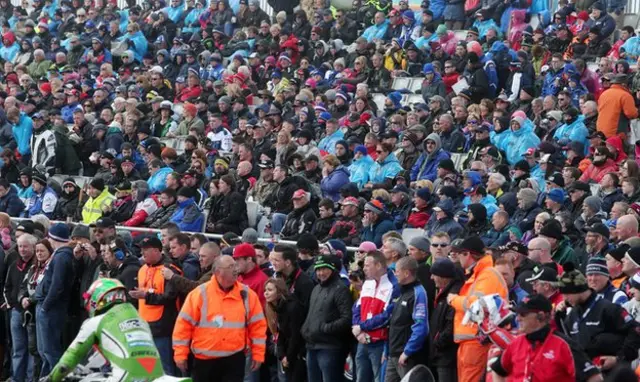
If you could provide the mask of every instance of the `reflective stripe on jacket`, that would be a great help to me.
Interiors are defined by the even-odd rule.
[[[187,360],[190,351],[197,359],[211,359],[227,357],[242,351],[249,350],[254,361],[264,363],[266,346],[266,335],[267,323],[257,294],[247,286],[237,281],[230,292],[226,292],[221,289],[216,279],[212,278],[209,282],[201,285],[188,295],[176,322],[173,333],[174,360],[178,361]]]
[[[91,198],[87,201],[83,207],[82,212],[83,224],[91,224],[95,222],[102,217],[103,212],[102,208],[106,205],[111,205],[115,199],[115,197],[109,193],[108,188],[105,188],[101,194],[96,198]]]
[[[501,275],[493,266],[493,261],[491,256],[484,256],[478,261],[473,269],[473,273],[469,276],[460,290],[459,295],[452,300],[450,304],[455,310],[454,323],[454,341],[457,343],[470,340],[476,340],[478,329],[476,324],[463,325],[462,320],[468,308],[480,297],[487,295],[496,293],[500,295],[504,300],[508,300],[508,289],[505,281]]]

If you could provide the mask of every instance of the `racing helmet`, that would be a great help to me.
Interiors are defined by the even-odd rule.
[[[88,312],[90,317],[92,317],[104,310],[118,304],[127,302],[127,292],[125,287],[119,280],[110,278],[99,278],[90,285],[89,289],[84,294],[85,308]]]

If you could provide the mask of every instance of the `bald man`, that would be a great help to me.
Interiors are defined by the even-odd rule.
[[[236,185],[236,190],[246,197],[248,190],[252,188],[256,182],[256,178],[252,175],[253,167],[252,163],[248,161],[242,161],[238,163],[237,172],[238,179]]]
[[[637,237],[639,228],[638,220],[632,215],[624,215],[618,219],[616,226],[616,234],[618,242],[623,242],[628,239],[633,237]]]
[[[546,266],[556,270],[557,274],[562,274],[563,270],[562,266],[553,261],[551,253],[552,253],[551,243],[545,238],[538,237],[531,240],[528,244],[528,255],[531,260],[543,266]]]

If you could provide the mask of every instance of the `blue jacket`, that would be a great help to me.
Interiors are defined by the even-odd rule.
[[[169,6],[163,9],[166,11],[168,16],[174,23],[178,24],[180,20],[182,17],[184,10],[184,4],[181,3],[176,7]]]
[[[331,173],[326,177],[321,180],[320,186],[322,193],[323,197],[332,199],[334,202],[340,200],[340,189],[346,184],[350,183],[349,175],[349,171],[343,165],[339,166]]]
[[[166,181],[167,175],[174,171],[169,167],[164,167],[160,169],[155,173],[148,178],[149,191],[151,194],[155,194],[160,193],[166,189]]]
[[[74,123],[73,118],[73,114],[76,109],[79,105],[78,101],[67,105],[61,108],[61,114],[63,119],[65,123],[70,124]]]
[[[57,249],[52,255],[50,262],[45,269],[42,281],[38,285],[34,296],[37,303],[45,312],[54,309],[66,312],[72,295],[72,290],[75,278],[73,248],[66,246]]]
[[[508,163],[513,166],[517,162],[522,159],[522,155],[530,148],[537,147],[540,142],[540,138],[534,133],[533,124],[528,118],[519,130],[514,132],[510,129],[497,134],[492,131],[491,134],[491,141],[498,149],[503,150],[506,154]]]
[[[567,144],[572,141],[576,141],[582,143],[585,148],[585,152],[582,154],[587,154],[589,145],[589,140],[587,139],[588,131],[584,123],[584,115],[579,115],[572,123],[568,125],[566,123],[558,127],[554,135],[554,139],[562,146]]]
[[[530,177],[534,179],[538,182],[539,188],[539,190],[541,193],[546,191],[546,184],[545,171],[536,163],[534,167],[530,169]]]
[[[628,301],[628,296],[624,292],[617,288],[616,288],[609,282],[607,286],[600,292],[598,293],[597,297],[598,299],[602,298],[606,299],[611,302],[618,305],[622,305]]]
[[[482,40],[486,35],[488,30],[493,28],[496,32],[500,33],[500,29],[493,19],[491,17],[490,19],[481,21],[476,20],[473,24],[473,26],[477,28],[479,33],[479,36]]]
[[[487,219],[490,220],[494,213],[500,209],[497,205],[497,201],[493,195],[488,195],[484,197],[479,203],[483,205],[486,209],[487,213]],[[466,210],[469,205],[472,204],[471,200],[469,196],[465,196],[462,202]]]
[[[444,150],[440,149],[435,155],[428,159],[426,153],[423,152],[418,158],[411,170],[411,181],[416,181],[420,180],[425,179],[429,180],[433,182],[437,176],[437,167],[439,163],[443,160],[450,158],[450,154]]]
[[[386,233],[395,229],[395,226],[392,220],[386,215],[380,217],[381,220],[373,226],[369,225],[369,226],[363,228],[361,235],[361,241],[370,241],[376,244],[377,248],[382,246],[382,236]]]
[[[406,286],[413,289],[414,299],[414,305],[411,313],[412,315],[413,323],[411,326],[411,335],[408,339],[404,347],[404,353],[409,356],[410,356],[418,352],[424,348],[426,339],[428,339],[429,333],[429,325],[428,308],[429,304],[426,291],[419,281],[418,281]]]
[[[376,161],[370,169],[369,172],[369,182],[376,184],[385,182],[386,179],[393,179],[399,172],[403,170],[402,166],[397,159],[394,153],[390,153],[385,159],[383,163],[379,163]]]
[[[19,217],[21,213],[25,209],[25,205],[19,197],[16,188],[10,187],[6,195],[0,198],[0,212],[6,213],[11,217]]]
[[[338,141],[343,139],[345,133],[341,129],[337,129],[332,135],[322,138],[318,144],[319,150],[328,152],[330,154],[335,154],[335,145]]]
[[[484,235],[483,235],[482,239],[486,247],[497,247],[502,246],[507,244],[510,240],[509,230],[510,226],[507,225],[502,231],[496,231],[493,227]]]
[[[32,134],[33,126],[33,122],[31,118],[25,113],[21,112],[19,119],[18,124],[12,126],[12,131],[17,144],[17,148],[18,152],[22,155],[28,155],[31,153],[30,148],[30,142]]]
[[[385,19],[385,21],[380,25],[375,24],[370,26],[371,27],[366,28],[362,35],[368,42],[372,42],[375,38],[379,40],[383,39],[386,32],[389,24],[389,20]]]
[[[0,49],[0,56],[3,60],[11,62],[13,62],[18,53],[20,49],[20,47],[15,41],[12,45],[8,46],[2,46]]]
[[[182,269],[184,276],[188,279],[193,281],[197,281],[199,277],[200,273],[200,264],[197,256],[192,253],[188,253],[182,260],[180,265]]]
[[[38,194],[34,192],[31,196],[27,205],[25,213],[25,217],[31,217],[39,214],[43,214],[49,218],[52,218],[57,202],[58,197],[56,193],[52,188],[47,186],[42,193]]]
[[[446,232],[450,237],[452,241],[459,237],[464,233],[464,228],[456,221],[452,218],[448,216],[441,220],[436,219],[436,214],[433,214],[427,223],[425,230],[425,236],[430,237],[434,234],[438,232]]]
[[[132,43],[129,47],[134,53],[135,61],[142,62],[144,56],[147,52],[148,46],[148,42],[146,38],[141,31],[139,31],[132,34],[127,33],[116,41],[124,41],[128,40]]]
[[[620,50],[624,50],[626,54],[625,58],[628,62],[636,64],[637,59],[640,55],[640,36],[634,36],[626,40],[624,44],[621,46]]]
[[[430,5],[429,9],[433,12],[433,20],[439,20],[441,19],[444,12],[445,6],[445,0],[431,0]],[[417,19],[421,20],[423,19],[419,18]],[[433,35],[435,36],[435,32]]]
[[[100,147],[105,151],[107,151],[111,153],[115,156],[120,153],[122,144],[124,141],[123,133],[119,128],[115,127],[110,127],[107,131],[105,136],[104,147]]]
[[[567,87],[571,94],[572,104],[572,105],[577,108],[579,107],[579,103],[580,97],[589,93],[589,92],[586,87],[582,83],[578,83],[576,87]]]
[[[199,20],[200,16],[205,10],[204,8],[200,9],[194,8],[187,14],[184,20],[184,25],[185,25],[182,29],[182,33],[192,33],[200,31],[200,25]],[[194,24],[194,26],[191,25]]]
[[[513,300],[515,300],[515,305],[519,305],[529,294],[523,289],[520,286],[516,281],[513,286],[510,289],[509,294],[509,298]]]
[[[170,221],[177,224],[182,232],[201,232],[204,220],[203,214],[202,213],[196,204],[193,198],[189,198],[188,200],[178,203],[178,207],[170,219]]]
[[[358,159],[353,161],[351,165],[348,168],[350,175],[350,181],[357,184],[358,189],[362,189],[364,185],[368,183],[369,179],[369,170],[374,163],[373,157],[366,155]]]
[[[556,96],[561,89],[558,88],[555,83],[556,79],[561,79],[563,75],[563,70],[562,68],[556,72],[553,71],[553,69],[549,69],[546,73],[543,80],[542,90],[541,95],[544,97],[550,95]]]

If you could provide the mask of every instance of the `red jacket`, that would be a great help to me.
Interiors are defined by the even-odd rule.
[[[510,382],[522,381],[541,382],[545,381],[564,382],[583,381],[600,372],[592,363],[586,354],[558,332],[554,332],[547,326],[533,333],[519,336],[508,346],[497,361],[492,364],[492,369],[498,374],[504,377]]]
[[[597,167],[592,162],[579,179],[581,182],[590,183],[590,180],[594,182],[599,183],[606,174],[613,172],[618,173],[618,167],[616,163],[611,159],[607,159],[604,165]]]
[[[257,294],[263,309],[266,303],[264,295],[264,287],[265,283],[268,279],[267,275],[261,270],[259,266],[255,266],[252,270],[245,274],[239,276],[238,279],[241,283],[245,284]]]
[[[416,211],[412,210],[409,215],[407,221],[407,228],[424,228],[429,220],[431,215],[428,212],[428,208],[423,209],[425,210],[420,211]]]

